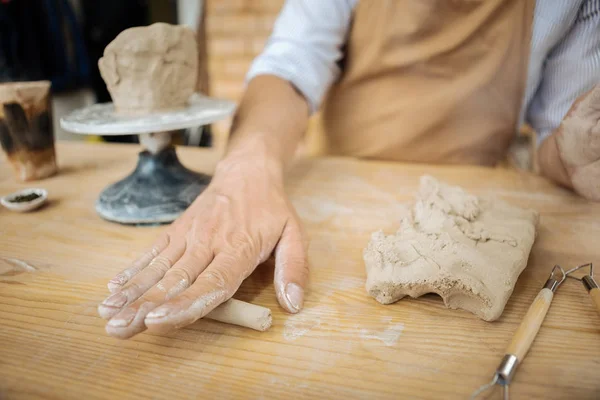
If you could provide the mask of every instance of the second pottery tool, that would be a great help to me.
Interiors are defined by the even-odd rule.
[[[577,280],[581,282],[587,291],[591,299],[595,306],[596,310],[600,313],[600,289],[597,283],[594,279],[593,274],[593,263],[587,263],[574,268],[566,272],[566,273],[569,278]],[[583,270],[589,266],[589,273],[581,277],[575,276],[574,273],[580,270]]]
[[[523,361],[533,342],[543,322],[551,304],[555,293],[558,288],[566,279],[566,273],[558,264],[553,268],[550,276],[534,300],[517,330],[512,339],[501,362],[497,368],[492,381],[476,390],[471,397],[472,400],[476,399],[480,395],[488,390],[492,389],[495,385],[500,385],[503,389],[503,398],[506,400],[509,398],[509,386],[516,372],[518,365]]]

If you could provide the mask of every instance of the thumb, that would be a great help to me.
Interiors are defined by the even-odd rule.
[[[275,249],[275,264],[274,283],[277,299],[282,307],[291,313],[297,313],[302,309],[304,301],[304,290],[307,284],[308,280],[309,271],[307,259],[307,252],[308,242],[306,241],[300,225],[296,220],[290,219],[283,230],[282,235]]]

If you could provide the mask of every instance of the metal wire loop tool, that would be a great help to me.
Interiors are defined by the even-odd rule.
[[[566,272],[568,278],[577,280],[581,282],[588,293],[593,302],[598,313],[600,313],[600,290],[596,281],[593,276],[593,263],[588,263],[576,267],[571,269]],[[589,272],[582,276],[575,276],[574,273],[584,270],[589,267]]]

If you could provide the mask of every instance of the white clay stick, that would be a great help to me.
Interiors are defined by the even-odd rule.
[[[205,318],[231,324],[250,328],[259,331],[265,331],[271,327],[272,321],[271,310],[267,308],[234,299],[230,299],[219,306],[209,313]]]

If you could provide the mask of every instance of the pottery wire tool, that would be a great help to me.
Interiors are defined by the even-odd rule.
[[[600,290],[596,281],[593,276],[593,263],[588,263],[576,267],[571,269],[566,272],[567,277],[581,282],[588,293],[599,314],[600,312]],[[578,276],[572,275],[575,273],[584,269],[589,268],[589,272],[582,276]]]
[[[155,112],[144,115],[134,116],[119,114],[112,103],[103,103],[76,110],[59,121],[63,129],[77,134],[98,135],[116,135],[139,134],[140,142],[146,150],[139,153],[137,166],[130,175],[104,189],[96,202],[96,211],[102,217],[110,221],[126,224],[155,224],[172,222],[182,213],[206,187],[210,181],[210,177],[190,170],[181,164],[171,143],[171,131],[211,124],[229,116],[235,111],[235,103],[227,100],[211,98],[195,92],[190,97],[186,106],[181,109]]]
[[[492,389],[497,385],[502,386],[503,396],[504,400],[509,400],[509,386],[516,372],[518,365],[523,361],[533,342],[543,322],[551,304],[555,293],[559,286],[565,281],[567,274],[560,265],[555,265],[552,270],[548,279],[534,300],[514,335],[510,343],[502,360],[497,368],[492,380],[488,383],[482,386],[472,394],[471,400],[475,399],[485,392]]]

